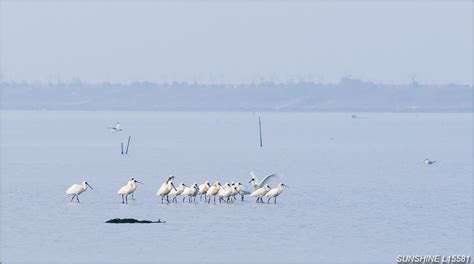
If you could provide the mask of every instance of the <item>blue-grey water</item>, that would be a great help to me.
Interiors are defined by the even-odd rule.
[[[360,118],[351,118],[351,113],[261,113],[263,126],[263,149],[258,146],[258,114],[246,113],[103,112],[3,111],[1,116],[1,259],[3,263],[284,263],[394,263],[397,255],[416,254],[472,254],[473,206],[472,186],[473,164],[472,113],[459,114],[429,113],[359,113]],[[261,176],[276,172],[281,176],[272,186],[281,181],[288,185],[275,204],[256,204],[250,199],[232,204],[161,204],[155,192],[170,173],[176,175],[175,183],[201,183],[205,181],[242,182],[250,188],[250,170]],[[132,176],[142,181],[135,194],[136,200],[124,205],[116,193]],[[80,204],[70,202],[64,191],[71,185],[86,179],[95,189],[82,193]],[[106,219],[128,217],[140,219],[165,220],[167,224],[105,224]],[[128,156],[120,155],[120,142],[126,142],[128,135],[132,136]],[[113,134],[104,128],[120,121],[125,131]],[[423,162],[426,157],[439,161],[429,167]]]

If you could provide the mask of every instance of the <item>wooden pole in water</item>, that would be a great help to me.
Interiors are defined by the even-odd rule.
[[[121,154],[123,155],[124,154],[123,149],[123,142],[121,142]]]
[[[264,146],[263,145],[262,140],[262,134],[261,123],[261,119],[259,115],[259,129],[260,143],[260,147]]]
[[[130,142],[131,136],[129,136],[127,145],[125,154],[129,155],[128,154],[128,151]]]

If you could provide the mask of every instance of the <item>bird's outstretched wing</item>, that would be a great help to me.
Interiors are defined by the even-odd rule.
[[[267,176],[262,180],[263,181],[259,183],[258,188],[261,188],[267,184],[272,178],[275,178],[280,177],[276,174],[272,174]]]

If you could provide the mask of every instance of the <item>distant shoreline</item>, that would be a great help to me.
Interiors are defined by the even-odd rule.
[[[345,77],[338,84],[328,84],[302,81],[286,83],[267,82],[235,85],[217,84],[182,83],[177,82],[165,84],[146,82],[137,82],[129,84],[115,84],[109,83],[91,84],[78,81],[69,83],[46,83],[0,82],[1,92],[1,108],[15,110],[32,110],[121,111],[155,111],[206,112],[210,111],[241,112],[397,112],[473,112],[473,85],[449,84],[421,84],[414,81],[408,84],[379,84]]]

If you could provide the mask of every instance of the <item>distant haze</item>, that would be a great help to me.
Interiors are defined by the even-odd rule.
[[[128,82],[141,81],[164,82],[177,81],[215,83],[249,83],[263,80],[282,81],[301,80],[335,83],[345,76],[376,82],[391,83],[409,83],[413,78],[422,83],[442,83],[471,84],[473,68],[472,13],[472,1],[444,2],[354,2],[339,2],[245,1],[241,2],[217,1],[181,1],[174,3],[167,1],[100,1],[96,3],[89,1],[74,1],[66,3],[55,1],[23,2],[5,1],[1,3],[0,22],[0,47],[1,77],[4,81],[50,81],[80,79],[87,82]]]

